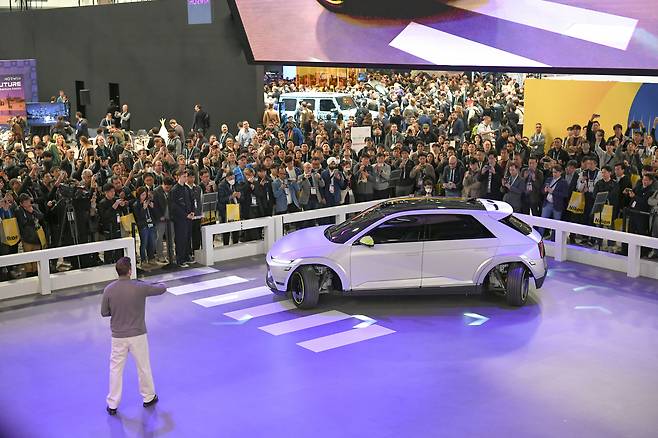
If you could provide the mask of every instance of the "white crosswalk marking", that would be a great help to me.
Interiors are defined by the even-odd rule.
[[[241,320],[247,316],[254,318],[274,314],[295,309],[296,307],[291,300],[284,300],[265,304],[238,310],[225,313],[224,315],[237,320]]]
[[[236,276],[229,276],[211,280],[188,284],[170,288],[167,291],[175,295],[180,295],[211,289],[227,286],[240,283],[246,282],[249,280]]]
[[[638,23],[637,19],[625,17],[545,0],[486,0],[454,0],[447,3],[451,6],[508,21],[568,36],[622,50],[626,50]]]
[[[265,286],[229,293],[222,294],[218,295],[195,300],[193,300],[194,303],[207,308],[241,301],[268,295],[272,295],[271,290]]]
[[[398,49],[437,65],[452,65],[463,66],[476,59],[478,65],[504,65],[512,67],[549,67],[546,64],[527,58],[507,52],[503,50],[453,35],[412,21],[407,27],[390,42],[390,46]]]
[[[342,312],[334,310],[293,319],[278,323],[267,325],[259,328],[264,331],[276,336],[310,328],[351,318],[351,316]]]
[[[362,329],[353,329],[346,331],[297,343],[297,345],[317,353],[370,339],[394,333],[395,331],[379,325],[372,325]]]
[[[164,282],[188,278],[208,274],[216,273],[218,270],[214,268],[210,267],[203,267],[199,268],[195,268],[189,269],[182,271],[173,272],[151,276],[145,277],[141,279],[148,282]]]

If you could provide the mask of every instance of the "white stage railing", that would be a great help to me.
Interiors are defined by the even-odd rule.
[[[640,235],[521,214],[514,214],[531,225],[555,231],[555,242],[545,241],[547,253],[558,261],[572,261],[627,273],[629,277],[643,276],[658,279],[658,263],[640,260],[640,247],[658,248],[658,239]],[[359,212],[382,201],[367,202],[313,210],[270,217],[206,226],[202,228],[202,236],[203,248],[197,252],[197,260],[209,266],[215,263],[240,257],[257,255],[266,253],[275,241],[285,234],[285,225],[330,217],[334,217],[337,223],[345,221],[347,214]],[[579,246],[566,244],[570,233],[628,244],[628,256],[618,255]],[[239,230],[246,230],[261,227],[265,228],[265,240],[213,248],[212,244],[214,235]]]
[[[545,241],[547,253],[558,261],[572,261],[627,273],[629,277],[641,276],[658,279],[658,263],[640,260],[640,247],[658,248],[658,239],[640,235],[526,215],[515,214],[532,226],[555,230],[555,242]],[[348,214],[357,213],[381,201],[359,203],[234,222],[202,226],[202,248],[195,253],[198,263],[210,266],[218,262],[244,257],[264,254],[271,248],[275,241],[285,235],[285,225],[312,220],[333,217],[337,223],[344,221]],[[49,273],[49,260],[59,258],[118,249],[122,249],[135,265],[135,240],[131,237],[43,250],[0,257],[0,267],[24,264],[30,262],[38,262],[39,277],[0,282],[0,299],[8,298],[37,293],[48,294],[55,290],[107,281],[116,278],[113,265],[108,265],[53,274]],[[569,234],[576,234],[628,244],[628,257],[567,244]],[[263,229],[263,238],[247,242],[215,247],[214,239],[217,234]]]
[[[558,261],[565,261],[569,260],[581,263],[622,272],[626,272],[628,276],[634,278],[641,276],[658,279],[658,263],[641,260],[640,253],[641,247],[658,249],[658,239],[646,236],[608,229],[589,226],[522,214],[514,214],[530,225],[547,229],[554,230],[555,234],[554,242],[545,241],[547,253]],[[624,256],[568,244],[568,238],[570,234],[580,235],[628,244],[628,255]]]
[[[30,252],[24,252],[0,257],[0,267],[19,265],[27,263],[37,262],[38,277],[11,280],[0,283],[0,299],[11,298],[38,293],[46,295],[56,290],[85,285],[116,279],[116,272],[113,264],[50,274],[49,260],[101,252],[123,249],[124,255],[131,258],[132,266],[136,267],[135,248],[135,240],[129,237],[125,238],[60,247]],[[132,277],[136,279],[136,269],[133,269]]]

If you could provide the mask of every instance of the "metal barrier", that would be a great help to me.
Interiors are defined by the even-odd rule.
[[[113,265],[107,265],[51,274],[49,264],[50,260],[62,257],[70,257],[85,254],[124,249],[124,255],[131,259],[132,266],[136,268],[135,245],[135,240],[129,237],[123,238],[54,248],[9,255],[0,257],[0,267],[18,265],[33,262],[37,262],[38,277],[13,280],[0,283],[0,299],[11,298],[38,293],[45,295],[49,294],[54,290],[96,283],[116,279],[116,272]],[[133,268],[132,278],[136,278],[136,269]]]

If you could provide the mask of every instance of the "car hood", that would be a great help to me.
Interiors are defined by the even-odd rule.
[[[324,231],[329,226],[317,226],[304,229],[288,234],[276,242],[267,254],[274,259],[289,260],[294,260],[299,258],[320,257],[324,256],[341,245],[329,241],[324,235]]]

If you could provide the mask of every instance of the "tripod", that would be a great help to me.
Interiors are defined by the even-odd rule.
[[[57,204],[64,202],[64,210],[60,222],[61,226],[57,246],[59,247],[63,246],[63,240],[65,229],[64,220],[68,223],[69,230],[73,245],[79,245],[79,239],[76,216],[75,210],[72,203],[72,200],[68,198],[62,198]],[[80,254],[74,257],[77,262],[77,267],[81,268],[81,263]]]

